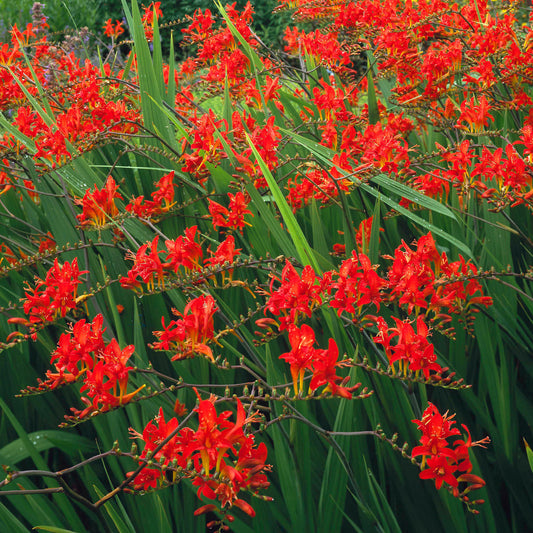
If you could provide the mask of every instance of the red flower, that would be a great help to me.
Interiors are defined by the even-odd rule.
[[[179,268],[183,267],[186,271],[190,270],[192,271],[200,269],[200,263],[203,253],[199,243],[195,241],[197,230],[197,226],[186,228],[184,236],[180,236],[174,241],[168,240],[164,242],[167,249],[165,268],[169,268],[177,273]]]
[[[370,241],[372,230],[373,220],[373,216],[371,216],[361,221],[356,233],[356,242],[359,250],[364,253],[368,253],[369,249]],[[383,228],[379,228],[379,231],[383,232],[385,230]]]
[[[79,420],[95,412],[104,412],[112,408],[128,403],[144,386],[130,393],[127,392],[129,373],[132,367],[126,365],[135,348],[132,344],[121,350],[115,338],[106,345],[103,339],[103,317],[99,313],[91,323],[83,319],[70,326],[70,331],[61,335],[56,350],[52,353],[50,364],[54,366],[55,371],[49,370],[46,373],[47,380],[43,381],[39,379],[37,387],[28,387],[27,391],[38,391],[49,390],[82,379],[83,383],[80,392],[88,391],[87,395],[92,399],[80,398],[87,407],[83,410],[71,409],[73,416],[66,416],[67,419]]]
[[[126,210],[140,217],[149,218],[167,212],[174,205],[175,185],[173,181],[175,173],[176,172],[172,171],[164,176],[155,183],[156,189],[152,194],[153,201],[144,201],[144,196],[137,197],[126,206]]]
[[[316,350],[313,346],[315,342],[315,335],[314,330],[309,326],[304,324],[299,328],[293,325],[289,326],[289,340],[291,347],[291,351],[283,354],[279,358],[284,360],[290,365],[290,369],[293,380],[295,395],[302,391],[303,393],[303,381],[305,370],[310,369]]]
[[[38,243],[39,246],[38,251],[41,255],[42,254],[48,251],[56,251],[57,245],[51,232],[47,232],[46,235],[39,236]]]
[[[4,243],[0,244],[0,245],[0,253],[3,257],[0,259],[0,263],[4,259],[11,265],[17,264],[20,260],[25,260],[28,256],[19,248],[18,253],[19,251],[20,258],[15,254],[11,248]]]
[[[162,448],[160,451],[155,454],[154,459],[158,462],[165,458],[164,464],[168,465],[173,458],[177,458],[183,449],[183,445],[180,442],[180,437],[176,431],[179,425],[178,419],[173,418],[166,422],[164,416],[163,409],[160,407],[158,416],[156,416],[154,421],[150,421],[143,431],[142,435],[130,428],[130,432],[133,438],[138,438],[143,440],[145,444],[144,449],[140,457],[143,459],[154,450],[168,437],[173,433],[175,434]],[[161,469],[144,468],[133,480],[133,485],[135,489],[139,489],[146,490],[157,487],[158,483],[163,483],[164,477]]]
[[[214,253],[209,250],[212,255],[212,257],[204,259],[204,264],[208,265],[212,268],[218,266],[223,266],[227,263],[232,264],[237,256],[239,256],[241,249],[235,249],[235,240],[233,236],[229,235],[217,248]],[[223,284],[227,275],[230,281],[232,280],[233,269],[222,270],[222,280]]]
[[[452,426],[456,423],[453,419],[455,415],[450,416],[446,413],[442,416],[433,404],[429,403],[420,420],[412,420],[422,432],[420,440],[421,445],[413,448],[412,457],[423,455],[422,470],[418,477],[422,479],[434,479],[436,488],[440,489],[445,482],[450,486],[455,496],[464,496],[468,492],[482,487],[486,484],[481,478],[470,473],[472,469],[472,464],[469,457],[469,451],[472,446],[483,446],[489,442],[488,438],[472,443],[470,433],[466,425],[462,425],[468,436],[466,440],[458,439],[452,443],[449,439],[461,434],[459,430]],[[470,483],[460,494],[458,486],[459,482]]]
[[[434,404],[428,402],[428,406],[423,413],[421,420],[412,420],[422,432],[422,437],[420,438],[421,446],[413,447],[412,456],[415,457],[421,455],[425,456],[440,455],[445,455],[453,459],[455,457],[453,451],[448,448],[449,445],[448,440],[451,436],[460,435],[460,431],[452,426],[456,425],[453,419],[455,415],[448,417],[447,413],[441,415]]]
[[[28,23],[25,30],[21,32],[18,28],[16,22],[11,29],[11,40],[14,45],[19,47],[28,46],[29,43],[32,37],[36,37],[37,36],[34,30],[32,23]]]
[[[488,103],[485,96],[481,96],[479,99],[479,104],[475,104],[475,98],[473,97],[468,100],[464,100],[461,104],[461,114],[457,122],[456,127],[460,128],[464,128],[462,122],[466,122],[469,126],[470,132],[478,132],[488,125],[489,118],[494,120],[494,117],[488,112],[491,108]]]
[[[313,357],[312,368],[313,373],[310,385],[310,390],[314,391],[319,387],[323,385],[327,385],[323,392],[329,392],[334,396],[340,396],[348,399],[352,399],[352,393],[360,384],[349,388],[339,385],[340,382],[344,382],[343,378],[336,374],[336,369],[345,365],[346,361],[338,361],[339,354],[337,345],[334,339],[329,339],[328,350],[318,350]]]
[[[83,198],[76,200],[77,204],[82,206],[83,210],[82,214],[76,216],[82,226],[104,226],[108,218],[113,219],[118,213],[118,209],[115,204],[115,199],[122,199],[122,196],[117,192],[118,187],[113,178],[109,176],[104,187],[100,190],[95,186],[94,191],[87,190]]]
[[[165,274],[164,270],[164,266],[160,258],[161,252],[157,250],[159,237],[160,236],[156,236],[151,243],[146,243],[140,247],[134,257],[131,251],[127,254],[126,258],[133,260],[135,265],[128,271],[128,275],[120,279],[121,285],[125,288],[138,288],[140,285],[137,280],[139,276],[143,282],[148,284],[150,289],[153,289],[156,281],[158,287],[164,287]]]
[[[110,17],[104,26],[104,34],[108,37],[113,39],[117,39],[120,35],[124,33],[125,30],[122,26],[122,22],[117,20],[114,26]]]
[[[416,319],[417,331],[415,332],[409,321],[402,321],[395,317],[393,317],[397,327],[389,328],[382,317],[378,317],[377,322],[379,333],[374,339],[375,342],[383,345],[391,366],[394,370],[394,365],[396,361],[400,361],[400,369],[406,376],[409,371],[417,372],[422,371],[426,379],[430,379],[430,371],[434,371],[438,374],[442,371],[442,367],[436,362],[436,357],[433,344],[429,343],[427,339],[429,332],[429,328],[425,323],[422,314]],[[390,344],[393,339],[397,340],[395,344]]]
[[[65,317],[69,310],[76,308],[77,304],[77,294],[78,286],[81,282],[80,276],[88,271],[79,271],[77,257],[71,263],[66,262],[61,266],[56,258],[53,265],[49,270],[44,281],[36,277],[36,286],[32,288],[28,285],[25,291],[26,296],[23,307],[25,313],[29,315],[31,323],[53,322],[58,316]]]
[[[105,346],[102,335],[105,330],[103,327],[103,317],[100,313],[94,319],[92,323],[88,322],[84,319],[80,320],[71,326],[71,331],[61,335],[56,349],[52,354],[50,363],[55,365],[56,369],[60,375],[71,374],[76,378],[88,369],[92,369],[94,365],[94,354],[98,354],[102,352]],[[56,381],[53,388],[59,383]]]
[[[296,28],[292,31],[287,27],[285,38],[289,44],[284,49],[289,52],[299,53],[301,48],[318,62],[323,64],[336,71],[341,71],[342,67],[350,63],[349,53],[342,49],[337,37],[337,32],[331,32],[324,33],[323,30],[317,30],[307,35],[303,30],[300,34]]]
[[[163,316],[162,321],[163,331],[152,332],[160,340],[150,346],[154,349],[175,352],[171,360],[179,360],[193,357],[198,354],[202,354],[214,361],[213,353],[207,342],[214,340],[214,315],[217,310],[213,296],[201,296],[190,301],[186,306],[182,314],[174,308],[172,313],[183,318],[176,320],[172,320],[166,327]]]
[[[216,229],[218,226],[233,229],[238,229],[241,233],[245,225],[251,225],[243,219],[246,214],[254,215],[247,208],[250,200],[241,192],[237,192],[235,195],[228,193],[230,201],[227,209],[221,205],[209,199],[209,211],[212,218],[213,227]]]
[[[289,325],[289,340],[292,351],[281,354],[279,358],[285,360],[290,366],[295,394],[304,393],[304,376],[306,370],[311,370],[312,376],[309,388],[313,392],[323,385],[327,385],[322,392],[351,399],[353,391],[361,385],[359,384],[349,388],[343,386],[349,378],[342,378],[336,374],[336,369],[345,365],[347,361],[338,361],[338,348],[334,339],[329,339],[328,349],[319,349],[312,347],[315,343],[315,331],[309,326],[304,324],[299,328],[293,325]]]
[[[156,2],[151,2],[149,6],[144,8],[144,13],[141,19],[144,27],[145,33],[147,40],[151,41],[153,39],[153,35],[154,13],[158,20],[160,20],[163,14],[160,8],[161,2],[160,1]]]
[[[188,16],[185,16],[192,21],[188,27],[181,30],[184,35],[184,40],[189,40],[194,43],[195,42],[201,43],[203,41],[212,34],[211,30],[214,24],[214,20],[211,12],[208,8],[204,11],[197,9],[192,17]]]
[[[394,261],[388,273],[391,290],[391,298],[399,297],[399,304],[407,304],[407,311],[410,315],[414,309],[429,307],[426,298],[434,293],[433,283],[435,279],[435,273],[430,267],[430,260],[441,261],[430,233],[428,234],[423,241],[419,241],[417,250],[413,251],[403,240],[402,245],[395,250]]]
[[[315,306],[322,303],[321,295],[328,281],[317,276],[311,266],[305,266],[300,276],[288,259],[281,275],[281,280],[277,278],[273,277],[270,286],[271,294],[266,306],[269,311],[278,317],[282,311],[290,310],[289,316],[285,316],[281,318],[280,330],[286,329],[288,325],[296,323],[301,313],[310,317]],[[281,281],[281,286],[274,292],[273,287],[275,281]]]
[[[237,496],[241,489],[256,492],[267,487],[269,483],[264,473],[268,468],[265,462],[267,458],[267,450],[265,444],[261,442],[256,448],[253,435],[244,435],[245,425],[256,421],[255,415],[247,417],[241,402],[237,399],[237,414],[235,422],[230,421],[231,411],[224,411],[218,415],[215,405],[215,396],[208,399],[200,399],[199,404],[195,411],[198,415],[198,426],[197,431],[187,427],[178,430],[179,424],[175,417],[166,422],[161,408],[154,422],[150,422],[145,428],[142,435],[130,428],[131,435],[144,441],[145,447],[140,457],[144,459],[167,439],[170,439],[153,457],[154,461],[168,469],[173,463],[182,468],[181,477],[193,478],[193,485],[198,487],[198,498],[206,497],[213,500],[218,500],[223,508],[236,506],[251,516],[255,514],[253,508]],[[147,468],[146,465],[133,481],[134,488],[144,490],[171,483],[168,473],[164,477],[162,469]],[[195,516],[217,508],[213,504],[207,504],[196,510]]]
[[[381,278],[376,272],[377,265],[372,265],[368,256],[363,253],[358,253],[354,250],[352,253],[352,257],[342,262],[337,278],[333,275],[334,282],[329,285],[328,290],[329,293],[334,293],[334,298],[330,303],[331,307],[337,309],[339,316],[344,311],[350,314],[361,315],[363,305],[374,304],[379,311],[380,304],[383,300],[383,296],[382,292],[388,285],[387,281]]]
[[[97,354],[97,361],[92,370],[87,370],[80,392],[88,391],[87,396],[93,400],[89,401],[82,397],[87,406],[84,410],[71,409],[75,418],[81,419],[95,412],[105,412],[111,409],[129,402],[145,386],[143,385],[131,393],[127,393],[129,374],[133,367],[125,365],[135,350],[134,345],[130,345],[121,350],[116,340],[112,339],[110,343]]]
[[[449,485],[455,488],[459,485],[457,479],[453,474],[456,472],[456,467],[450,464],[445,456],[438,456],[433,456],[427,459],[427,464],[428,468],[424,470],[420,473],[420,479],[434,479],[436,489],[440,489],[443,483],[445,482]]]

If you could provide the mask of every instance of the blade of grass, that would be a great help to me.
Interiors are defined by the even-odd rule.
[[[19,521],[9,509],[0,502],[0,522],[5,531],[11,533],[28,533],[28,529]]]
[[[122,519],[111,501],[107,501],[103,506],[105,510],[108,514],[116,528],[117,533],[135,533],[135,530],[130,529]],[[93,489],[99,498],[103,498],[104,493],[100,491],[97,487],[93,485]]]
[[[373,66],[372,65],[373,62],[371,57],[370,52],[367,52],[367,77],[368,87],[367,91],[368,105],[368,116],[369,124],[375,124],[379,122],[379,111],[378,104],[372,71]]]
[[[58,448],[67,453],[72,454],[79,451],[88,452],[94,452],[96,449],[93,443],[88,439],[79,435],[74,435],[55,430],[44,430],[35,432],[28,433],[28,438],[38,453],[53,448]],[[14,465],[30,456],[28,448],[20,437],[0,449],[0,455],[3,464],[10,465]]]
[[[46,526],[36,526],[32,529],[35,529],[39,531],[47,531],[50,533],[76,533],[76,531],[72,531],[72,529],[63,529],[62,527]]]
[[[35,447],[23,427],[13,414],[2,398],[0,398],[0,407],[9,420],[15,431],[21,440],[30,458],[38,469],[48,471],[48,466]],[[52,498],[58,506],[67,521],[72,525],[81,531],[85,530],[77,514],[66,496],[61,494],[53,494]],[[46,477],[43,482],[49,487],[58,487],[57,483]]]
[[[287,227],[287,230],[294,244],[300,261],[305,265],[311,265],[317,273],[321,273],[320,268],[313,252],[303,232],[272,174],[255,146],[249,136],[245,133],[247,141],[255,157],[268,184],[274,198],[277,206]]]

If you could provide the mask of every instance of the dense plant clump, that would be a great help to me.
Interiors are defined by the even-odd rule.
[[[124,5],[125,19],[107,18],[101,32],[108,45],[88,58],[52,38],[42,4],[34,5],[32,24],[11,29],[10,41],[0,45],[0,181],[2,314],[0,347],[6,362],[20,355],[17,398],[3,394],[0,404],[10,424],[0,458],[5,474],[0,491],[10,502],[0,513],[16,532],[30,525],[82,529],[81,516],[107,530],[132,531],[148,527],[153,512],[161,530],[202,530],[201,514],[210,530],[252,531],[260,519],[270,531],[339,530],[426,531],[430,519],[438,531],[521,531],[531,520],[531,494],[526,491],[529,447],[522,451],[517,437],[527,437],[531,426],[532,281],[531,212],[533,201],[532,31],[529,11],[516,2],[376,1],[279,0],[275,13],[292,18],[283,35],[283,51],[262,40],[254,29],[254,6],[218,3],[189,15],[181,32],[188,58],[176,63],[173,36],[167,36],[162,3]],[[22,412],[38,410],[40,398],[52,398],[28,430]],[[42,494],[52,494],[37,514],[28,511]],[[144,495],[145,511],[136,509],[135,496]],[[170,49],[169,62],[163,61],[162,40]],[[62,431],[46,430],[51,419]]]

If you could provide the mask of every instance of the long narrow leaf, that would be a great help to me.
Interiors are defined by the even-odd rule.
[[[318,274],[320,272],[320,268],[312,250],[308,243],[306,238],[280,189],[266,164],[257,150],[249,136],[246,134],[247,140],[268,184],[285,223],[290,236],[296,248],[300,261],[305,265],[310,264]]]

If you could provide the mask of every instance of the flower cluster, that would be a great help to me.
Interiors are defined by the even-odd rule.
[[[400,370],[405,376],[410,372],[415,372],[417,378],[421,370],[426,379],[430,379],[430,371],[434,371],[438,375],[444,370],[436,361],[437,357],[434,351],[434,346],[428,341],[429,329],[421,314],[416,321],[416,333],[409,320],[403,321],[393,317],[397,327],[389,327],[383,317],[377,317],[378,335],[373,339],[377,344],[382,344],[389,361],[390,367],[394,370],[395,363],[399,361]],[[391,344],[392,339],[396,341]]]
[[[253,180],[257,188],[266,187],[266,182],[258,163],[253,161],[251,148],[248,143],[247,135],[271,171],[279,163],[278,149],[281,138],[279,128],[274,122],[274,117],[270,117],[264,124],[254,118],[246,110],[233,112],[231,120],[231,130],[227,122],[216,118],[212,110],[199,117],[193,115],[188,119],[195,124],[190,130],[189,141],[184,140],[184,148],[189,142],[191,151],[186,151],[182,156],[182,160],[186,163],[181,167],[182,171],[191,175],[204,187],[211,175],[209,164],[217,166],[224,160],[229,159],[234,163],[235,168],[245,176]]]
[[[200,243],[196,241],[197,225],[186,229],[184,234],[176,239],[165,241],[166,252],[158,250],[159,235],[155,237],[152,242],[144,243],[134,255],[131,251],[127,257],[135,262],[133,266],[119,281],[124,288],[128,288],[138,291],[144,291],[141,282],[148,285],[149,290],[153,290],[156,284],[159,289],[165,288],[165,280],[187,273],[202,271],[203,252]],[[209,249],[212,256],[203,260],[204,265],[213,267],[218,265],[222,266],[233,261],[240,254],[240,250],[235,248],[235,242],[233,236],[228,236],[217,248],[214,253]]]
[[[197,58],[200,63],[196,67],[207,66],[207,72],[201,76],[212,85],[223,84],[226,77],[231,86],[242,95],[246,93],[250,82],[245,75],[249,72],[250,64],[249,60],[242,50],[240,50],[228,24],[216,24],[209,9],[204,11],[197,9],[191,19],[189,27],[182,30],[186,42],[198,44]],[[255,48],[259,45],[252,33],[250,26],[254,10],[248,1],[241,13],[235,8],[235,4],[226,6],[226,11],[229,20],[251,47]]]
[[[326,32],[318,29],[308,34],[303,31],[299,32],[297,28],[286,28],[285,39],[288,44],[284,50],[292,54],[300,53],[308,53],[318,64],[322,63],[332,70],[341,73],[343,72],[343,66],[350,63],[349,53],[341,47],[338,37],[338,33],[333,31]]]
[[[300,275],[288,260],[282,271],[280,279],[273,276],[270,285],[270,296],[266,304],[266,309],[273,314],[280,317],[280,330],[287,329],[289,324],[295,324],[302,315],[310,317],[315,306],[320,306],[322,303],[321,295],[324,291],[328,282],[327,278],[323,279],[316,275],[311,266],[307,265]],[[274,291],[274,283],[280,282],[280,286]]]
[[[35,325],[53,321],[58,317],[65,317],[68,311],[75,309],[78,304],[77,293],[78,287],[82,282],[80,276],[88,271],[79,271],[77,257],[70,264],[68,261],[61,265],[56,257],[53,265],[48,271],[44,281],[36,276],[36,283],[34,287],[27,286],[25,290],[26,297],[23,302],[24,311],[29,317],[29,322]]]
[[[140,463],[144,468],[133,478],[132,485],[136,490],[145,490],[153,489],[179,481],[183,477],[193,479],[193,485],[198,487],[197,496],[219,501],[224,513],[231,507],[236,506],[251,516],[255,515],[253,508],[244,500],[239,497],[239,492],[246,491],[255,493],[268,487],[269,483],[264,472],[270,468],[265,464],[267,457],[267,448],[263,442],[256,446],[253,435],[245,434],[244,429],[246,425],[255,421],[254,415],[247,417],[241,402],[237,399],[237,413],[235,422],[229,420],[232,415],[232,411],[224,411],[218,415],[215,406],[215,396],[200,401],[196,411],[198,415],[198,428],[181,427],[176,418],[165,421],[162,408],[154,421],[149,422],[141,434],[131,429],[132,437],[144,441],[144,449],[139,458],[143,460],[151,459],[157,467],[146,466],[144,461]],[[197,509],[195,515],[217,509],[212,503]],[[176,466],[181,469],[178,474]],[[165,475],[165,470],[171,473]]]
[[[516,12],[497,13],[491,3],[484,1],[475,6],[470,2],[461,3],[452,13],[446,1],[424,2],[421,6],[403,2],[358,0],[347,3],[279,0],[281,5],[295,9],[294,20],[307,22],[322,19],[329,21],[328,32],[286,29],[286,50],[293,54],[306,54],[344,76],[339,88],[329,87],[320,79],[324,92],[316,86],[312,89],[317,110],[307,107],[306,114],[327,121],[321,128],[323,145],[341,148],[342,156],[362,154],[361,163],[409,177],[406,182],[428,195],[438,197],[448,192],[450,182],[457,191],[462,205],[471,194],[492,204],[495,210],[524,204],[531,208],[532,186],[529,155],[531,147],[531,114],[516,123],[521,137],[517,140],[503,139],[503,146],[485,146],[480,150],[464,150],[472,144],[468,137],[475,137],[486,131],[497,118],[496,112],[526,109],[532,102],[524,87],[529,84],[531,69],[531,28],[518,22]],[[386,132],[383,123],[388,110],[379,99],[377,103],[380,123],[368,125],[364,134],[353,135],[349,107],[345,95],[356,95],[360,87],[351,82],[347,72],[354,73],[357,67],[349,59],[370,46],[373,50],[379,75],[394,80],[389,101],[399,104],[413,115],[422,126],[428,121],[441,131],[458,130],[463,135],[445,148],[435,144],[444,157],[426,170],[411,172],[409,159],[400,138],[417,126],[410,118],[395,131]],[[497,95],[493,89],[501,82],[510,87],[508,95]],[[359,144],[356,153],[352,151],[348,134]],[[457,92],[457,78],[461,79],[461,89]],[[419,42],[427,42],[428,46],[420,49]],[[329,100],[331,110],[323,100]]]
[[[214,330],[213,317],[217,310],[215,300],[210,296],[201,296],[190,301],[185,307],[183,313],[173,309],[173,313],[177,316],[182,316],[179,320],[171,320],[167,327],[163,316],[162,321],[163,331],[152,332],[160,340],[150,346],[154,349],[174,352],[172,360],[179,360],[193,357],[199,353],[214,361],[213,353],[207,343],[214,339]]]
[[[244,216],[248,214],[254,215],[247,208],[250,200],[241,192],[237,192],[236,194],[228,193],[229,201],[229,206],[226,208],[213,200],[209,199],[209,212],[212,219],[212,223],[214,228],[220,227],[238,230],[242,233],[244,226],[250,224],[244,220]]]
[[[470,433],[466,425],[461,424],[467,435],[466,440],[458,439],[451,441],[454,437],[462,435],[459,429],[455,427],[454,415],[448,416],[448,413],[441,415],[435,405],[429,403],[422,415],[421,420],[412,420],[421,432],[420,445],[412,449],[412,457],[422,456],[422,470],[419,476],[423,479],[433,479],[438,490],[445,484],[449,486],[456,497],[460,497],[468,501],[467,492],[483,487],[486,483],[480,477],[471,473],[473,467],[469,456],[471,447],[482,446],[490,442],[488,437],[476,442],[472,442]],[[459,483],[467,483],[466,487],[460,492],[459,488]],[[476,503],[483,503],[479,499]]]
[[[163,15],[162,11],[160,8],[161,2],[151,2],[148,6],[144,8],[144,12],[141,20],[143,25],[146,38],[149,42],[153,40],[153,27],[157,20],[160,20]]]
[[[379,276],[376,271],[378,265],[372,265],[368,256],[363,253],[353,250],[351,258],[345,260],[341,263],[338,273],[332,277],[333,282],[328,286],[328,292],[334,296],[329,305],[336,310],[339,316],[344,312],[354,315],[361,315],[364,305],[374,304],[379,311],[380,304],[385,298],[384,291],[389,285],[387,281]]]
[[[122,199],[122,197],[118,192],[118,186],[112,177],[109,176],[104,187],[100,190],[96,185],[93,191],[88,189],[82,199],[78,199],[76,203],[82,206],[83,212],[76,216],[82,227],[92,226],[99,227],[105,226],[109,219],[116,217],[119,212],[115,202],[116,199]]]
[[[104,35],[114,40],[116,40],[119,36],[123,34],[125,30],[124,29],[121,21],[116,20],[115,24],[112,23],[112,19],[110,17],[106,22],[103,28],[104,30]]]
[[[333,396],[338,396],[351,399],[354,391],[359,388],[360,383],[348,388],[343,386],[348,380],[336,375],[336,368],[344,366],[345,361],[339,361],[338,347],[334,339],[329,339],[328,349],[317,349],[312,346],[316,343],[314,330],[304,323],[300,328],[292,324],[289,328],[289,340],[291,347],[291,351],[280,355],[280,359],[285,360],[290,366],[295,394],[304,393],[304,375],[306,370],[310,370],[312,374],[309,390],[314,391],[325,384],[326,386],[322,393],[329,393]]]
[[[125,207],[126,211],[130,212],[141,218],[150,218],[168,212],[174,204],[175,188],[174,180],[175,172],[171,171],[158,180],[155,184],[155,190],[151,195],[153,200],[145,200],[143,196],[136,197]]]
[[[65,418],[80,420],[96,412],[104,412],[129,402],[143,387],[129,393],[127,393],[129,374],[133,367],[126,365],[135,350],[134,345],[130,345],[121,350],[115,338],[108,343],[103,340],[103,316],[99,313],[91,323],[83,319],[71,325],[69,332],[61,334],[57,347],[52,353],[50,363],[55,369],[46,371],[46,380],[38,380],[38,387],[28,387],[25,392],[52,390],[60,386],[79,381],[83,383],[80,392],[86,392],[88,398],[81,397],[82,402],[87,406],[82,410],[71,408],[73,416]]]
[[[0,64],[9,67],[0,69],[0,110],[9,110],[16,106],[16,112],[10,111],[12,125],[20,134],[5,133],[0,141],[0,151],[31,155],[41,169],[55,168],[69,162],[74,154],[91,150],[100,139],[123,133],[131,134],[137,132],[140,114],[133,104],[135,98],[121,96],[120,72],[113,82],[103,82],[102,71],[88,60],[83,63],[79,59],[48,42],[42,26],[34,26],[30,23],[25,31],[21,32],[14,26],[12,33],[12,47],[5,43],[0,48]],[[31,105],[30,99],[36,96],[39,90],[56,96],[49,99],[46,108],[40,112]],[[118,33],[121,26],[110,27],[108,23],[108,32]],[[24,55],[24,47],[31,45],[31,54]],[[109,65],[103,65],[106,76],[111,74]],[[20,141],[28,138],[28,142]]]
[[[315,370],[311,354],[320,352],[311,347],[315,341],[313,330],[308,326],[296,327],[301,319],[311,317],[314,310],[325,303],[340,315],[345,314],[366,327],[377,326],[377,334],[373,338],[374,342],[383,346],[391,368],[398,362],[401,372],[406,376],[411,372],[429,379],[433,371],[438,377],[444,369],[438,363],[433,344],[428,339],[431,328],[427,325],[428,316],[418,314],[422,308],[434,314],[435,327],[441,327],[452,319],[448,313],[467,317],[467,327],[471,326],[478,305],[491,306],[492,298],[483,295],[483,288],[477,279],[478,269],[460,256],[459,261],[449,262],[445,252],[438,253],[432,234],[420,237],[414,250],[404,242],[396,248],[387,277],[383,278],[377,272],[379,265],[373,265],[366,254],[354,250],[351,257],[342,261],[338,271],[329,271],[318,277],[311,266],[305,266],[300,274],[288,260],[279,278],[272,276],[265,311],[277,317],[279,331],[288,330],[293,351],[280,357],[290,363],[296,391],[302,390],[302,385],[296,387],[297,379],[302,380],[305,370]],[[370,313],[370,305],[379,311],[381,304],[391,305],[397,303],[410,314],[416,310],[416,332],[410,320],[401,320],[393,316],[395,327],[390,327],[384,318]],[[360,227],[361,239],[369,240],[368,223]],[[271,319],[258,320],[259,325],[271,326]],[[274,284],[279,282],[279,287],[274,290]],[[452,328],[445,331],[451,334]]]
[[[390,297],[392,301],[397,301],[401,305],[405,305],[408,313],[417,312],[421,309],[427,309],[434,312],[437,317],[447,320],[447,316],[441,312],[443,308],[449,313],[457,314],[476,311],[471,306],[475,304],[487,306],[491,305],[493,299],[483,296],[483,289],[480,283],[475,278],[478,274],[478,268],[459,254],[459,260],[450,263],[445,252],[438,253],[432,234],[428,233],[417,241],[415,250],[411,249],[405,242],[395,250],[394,257],[388,257],[394,261],[388,272],[388,278],[391,290]],[[462,276],[466,277],[464,281],[451,281]],[[437,283],[439,278],[446,281],[442,283]]]

